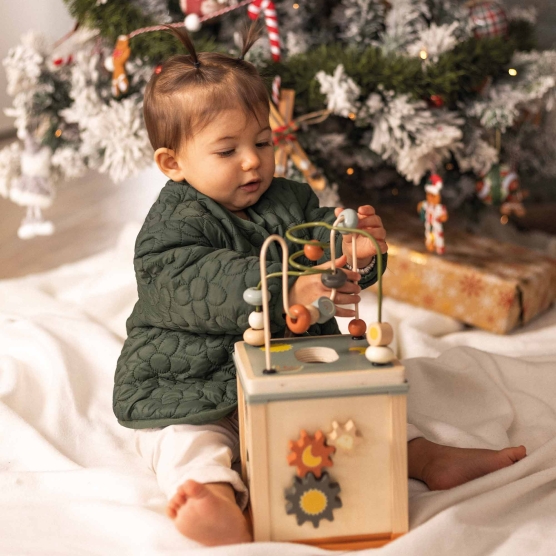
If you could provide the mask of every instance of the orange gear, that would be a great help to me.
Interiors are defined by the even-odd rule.
[[[297,466],[297,475],[302,478],[309,472],[313,473],[316,478],[320,478],[324,467],[331,467],[333,463],[330,457],[335,451],[335,447],[325,445],[326,438],[322,431],[318,430],[313,438],[305,430],[301,430],[299,440],[289,442],[289,448],[290,452],[287,458],[288,464]]]

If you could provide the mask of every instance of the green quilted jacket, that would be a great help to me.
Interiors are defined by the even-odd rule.
[[[232,359],[234,344],[248,327],[248,315],[254,309],[243,301],[243,290],[257,285],[260,280],[259,252],[263,242],[271,233],[285,237],[286,230],[297,224],[313,221],[334,222],[335,216],[332,208],[319,208],[317,198],[308,185],[276,178],[258,202],[246,210],[251,221],[242,220],[186,183],[167,182],[150,211],[136,241],[134,262],[139,298],[127,323],[128,335],[117,363],[113,401],[114,411],[121,425],[136,429],[158,427],[181,423],[202,424],[216,421],[232,411],[237,405],[235,368]],[[281,279],[271,279],[269,283],[272,336],[279,337],[284,334],[285,322],[282,313]],[[281,253],[278,243],[273,243],[267,252],[268,273],[281,271]],[[330,232],[323,227],[301,230],[296,236],[328,242]],[[313,335],[340,333],[333,319],[323,325],[313,325],[308,332]],[[365,288],[376,280],[376,271],[363,278],[360,285]],[[302,248],[288,242],[290,253]],[[308,266],[315,264],[302,257],[299,262]],[[341,253],[341,237],[339,233],[337,253]]]

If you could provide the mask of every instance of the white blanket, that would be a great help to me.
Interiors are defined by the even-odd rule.
[[[206,550],[183,538],[164,514],[165,502],[151,473],[134,453],[131,432],[117,424],[111,409],[112,379],[125,332],[125,320],[137,298],[132,266],[132,247],[139,227],[128,227],[114,250],[44,274],[0,282],[0,555],[93,555],[200,554],[285,556],[321,554],[325,551],[296,544],[245,545]],[[464,328],[454,320],[386,299],[383,317],[396,327],[398,353],[405,358],[410,385],[409,418],[432,440],[453,446],[495,448],[525,444],[529,456],[513,466],[446,492],[429,492],[423,484],[410,481],[410,533],[387,546],[366,554],[464,554],[556,554],[556,310],[550,311],[519,332],[503,337]],[[373,294],[365,295],[360,315],[372,321],[376,310]]]

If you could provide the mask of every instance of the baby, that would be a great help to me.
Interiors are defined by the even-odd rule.
[[[169,179],[149,213],[136,242],[134,263],[140,297],[127,323],[128,336],[117,364],[114,393],[114,411],[121,425],[134,429],[137,450],[156,474],[161,490],[169,497],[167,512],[183,535],[207,546],[247,542],[253,539],[244,514],[248,492],[237,471],[239,449],[235,371],[232,359],[233,347],[248,326],[249,307],[242,298],[244,289],[258,285],[260,274],[259,250],[265,238],[274,233],[284,236],[288,227],[310,221],[333,222],[341,209],[319,208],[317,198],[307,185],[274,177],[274,150],[269,120],[269,97],[263,80],[244,56],[257,37],[253,26],[246,35],[239,59],[217,53],[197,53],[186,32],[176,32],[190,54],[170,58],[152,77],[144,96],[144,115],[157,166]],[[414,426],[408,425],[409,476],[425,482],[431,490],[451,488],[514,463],[525,456],[524,446],[496,451],[439,446],[425,439]],[[335,261],[349,279],[336,295],[337,317],[354,317],[354,311],[343,306],[358,302],[360,291],[377,280],[374,245],[366,238],[357,237],[358,269],[352,269],[345,263],[351,259],[351,237],[338,235],[338,247],[344,254]],[[319,274],[290,279],[289,302],[308,304],[331,292],[322,285]],[[375,237],[383,253],[387,252],[385,229],[372,206],[358,208],[359,227]],[[271,326],[274,338],[285,334],[279,279],[269,281]],[[281,271],[281,255],[274,243],[268,251],[267,272]],[[340,333],[335,319],[310,327],[311,335]],[[303,230],[304,239],[328,240],[329,232],[322,227]],[[324,268],[330,265],[328,251],[320,265]]]

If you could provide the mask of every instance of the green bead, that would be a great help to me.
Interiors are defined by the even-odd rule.
[[[243,292],[243,298],[245,302],[251,305],[256,306],[262,306],[263,302],[262,297],[262,290],[257,289],[252,286]],[[272,295],[268,291],[268,299],[270,300]]]
[[[321,281],[324,286],[331,289],[337,289],[341,287],[345,284],[347,280],[347,276],[342,270],[337,268],[333,274],[329,274],[325,273],[321,275]]]
[[[344,221],[339,223],[336,227],[345,228],[349,228],[356,229],[359,221],[357,212],[352,209],[344,209],[339,216],[344,216]],[[340,232],[343,234],[349,232]]]

